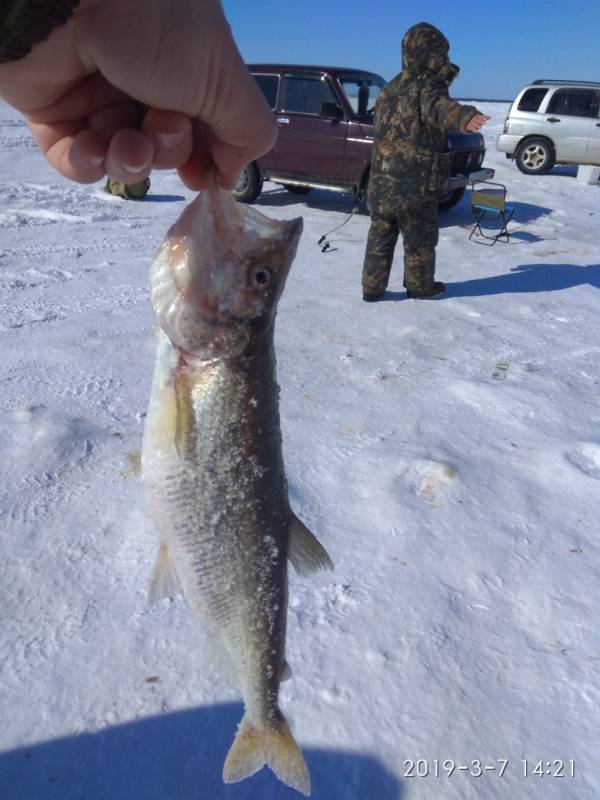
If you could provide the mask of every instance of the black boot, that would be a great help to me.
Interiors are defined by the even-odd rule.
[[[375,302],[381,299],[385,293],[384,291],[378,292],[369,292],[363,291],[363,300],[367,302]]]
[[[413,290],[407,289],[407,298],[426,298],[435,296],[444,292],[446,288],[444,283],[440,281],[435,281],[430,289],[418,290]]]

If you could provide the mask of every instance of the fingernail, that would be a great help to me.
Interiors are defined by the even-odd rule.
[[[137,164],[124,163],[122,164],[123,170],[132,175],[137,175],[145,171],[148,166],[148,162],[145,161]]]
[[[96,168],[102,165],[104,161],[104,156],[88,156],[88,165],[92,168]]]
[[[156,142],[161,148],[169,150],[178,148],[184,141],[186,133],[181,131],[180,132],[166,133],[155,133],[153,136]]]

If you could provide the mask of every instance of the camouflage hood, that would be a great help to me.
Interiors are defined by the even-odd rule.
[[[445,78],[450,64],[448,56],[449,48],[449,43],[445,36],[436,28],[428,23],[423,22],[413,26],[404,35],[402,43],[402,51],[403,69],[409,72],[416,73],[426,71],[441,74]],[[456,76],[458,69],[455,64],[452,69],[450,79]]]

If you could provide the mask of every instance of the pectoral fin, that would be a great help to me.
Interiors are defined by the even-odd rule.
[[[333,564],[327,552],[312,533],[293,513],[289,529],[289,542],[288,557],[294,568],[299,575],[307,575],[321,569],[333,569]]]
[[[153,422],[153,434],[155,445],[158,449],[167,450],[175,446],[178,456],[184,456],[186,444],[191,426],[191,407],[190,402],[189,379],[184,373],[178,373],[173,382],[165,383],[160,399],[160,412]]]
[[[174,384],[176,411],[175,440],[175,444],[178,455],[183,457],[185,454],[185,450],[191,427],[192,412],[191,408],[190,385],[189,379],[186,373],[179,372],[177,376]]]

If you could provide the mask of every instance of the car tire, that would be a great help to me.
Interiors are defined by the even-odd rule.
[[[515,158],[517,166],[522,173],[527,174],[532,174],[537,175],[546,173],[551,170],[554,165],[554,153],[551,145],[547,140],[540,138],[529,138],[520,144],[516,151]]]
[[[438,203],[438,209],[441,211],[445,211],[451,209],[459,203],[465,194],[465,187],[460,187],[456,189],[441,193]]]
[[[311,187],[307,186],[302,186],[290,184],[283,184],[284,188],[288,191],[293,194],[303,195],[308,193],[311,191]]]
[[[263,179],[257,166],[254,162],[247,165],[242,173],[238,182],[233,191],[233,195],[238,202],[251,203],[255,201],[262,191]]]

